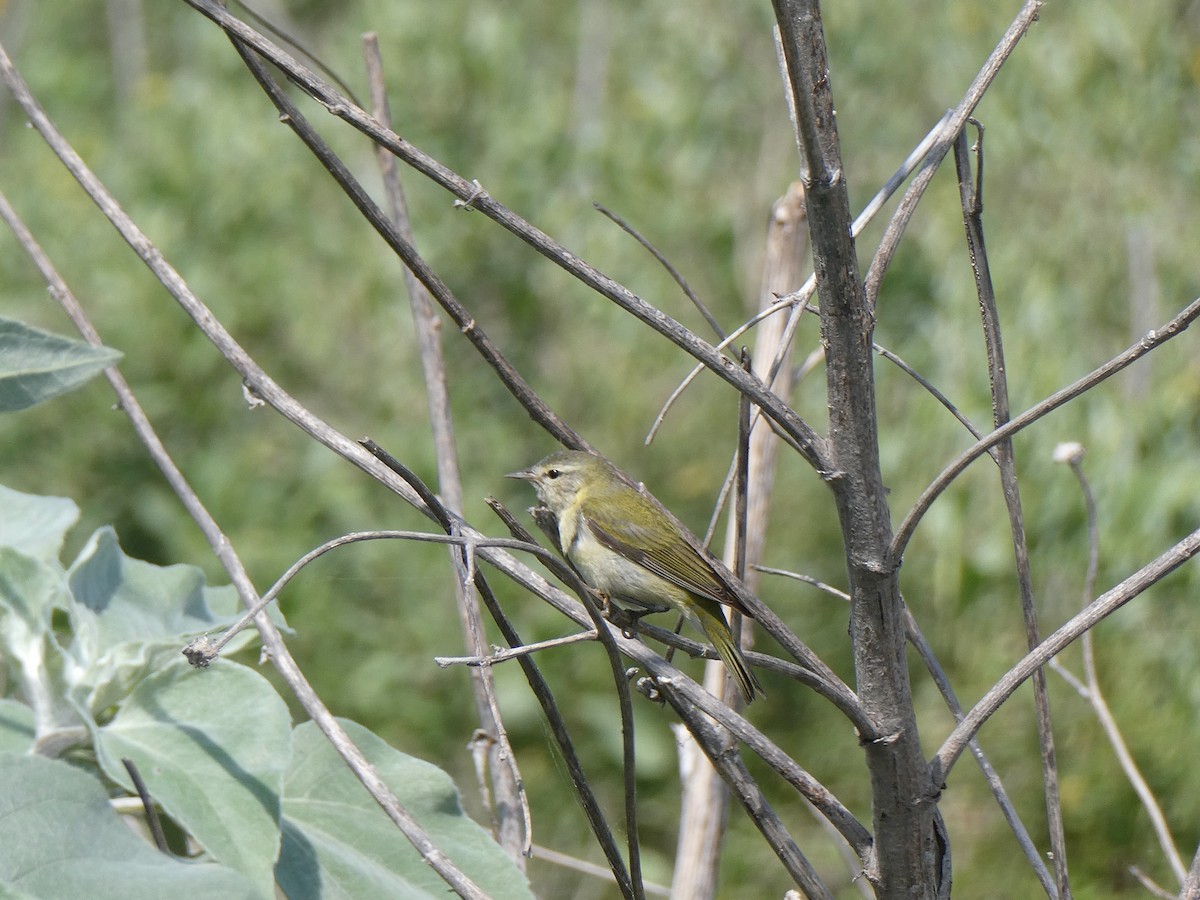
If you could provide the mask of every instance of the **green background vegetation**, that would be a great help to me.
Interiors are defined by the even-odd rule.
[[[729,328],[745,317],[756,295],[766,211],[798,171],[771,40],[769,4],[410,0],[330,4],[288,3],[289,27],[364,95],[359,34],[379,32],[397,131],[701,334],[705,326],[657,264],[590,206],[598,201],[624,216],[660,248]],[[350,436],[370,435],[429,480],[434,471],[425,404],[399,266],[272,111],[216,27],[181,3],[144,3],[145,64],[131,80],[115,62],[104,3],[0,2],[0,36],[51,117],[234,336],[291,393]],[[1013,408],[1018,412],[1111,357],[1197,295],[1200,230],[1200,19],[1194,3],[1049,3],[977,112],[986,127],[985,225],[1003,324]],[[98,216],[4,93],[0,98],[0,184],[85,304],[171,450],[263,588],[309,547],[348,530],[429,527],[415,512],[268,411],[247,409],[236,376]],[[453,210],[447,195],[404,173],[419,247],[548,403],[701,531],[732,451],[736,397],[710,376],[687,392],[650,448],[642,440],[659,406],[692,364],[678,352],[477,214]],[[1200,521],[1200,354],[1190,333],[1016,439],[1042,627],[1048,632],[1078,609],[1087,550],[1081,496],[1069,471],[1050,462],[1057,441],[1081,440],[1100,511],[1101,591],[1171,544]],[[464,671],[437,669],[430,657],[462,649],[444,550],[390,543],[350,546],[317,562],[283,594],[295,654],[331,708],[452,772],[472,803],[470,688]],[[964,90],[1018,5],[922,0],[907,4],[835,3],[825,13],[851,203],[858,209]],[[129,554],[158,563],[193,562],[222,584],[224,575],[98,382],[53,403],[7,418],[0,428],[0,481],[18,490],[74,497],[85,513],[76,539],[111,521]],[[932,509],[906,553],[905,595],[967,704],[1021,656],[1023,641],[1007,525],[993,467],[980,461]],[[1101,676],[1133,750],[1189,858],[1200,834],[1200,790],[1193,751],[1200,684],[1194,565],[1125,609],[1096,632]],[[952,169],[938,175],[882,287],[877,339],[918,368],[982,426],[990,417],[986,366]],[[1076,896],[1140,895],[1125,869],[1134,864],[1172,884],[1147,822],[1082,701],[1056,676],[1050,678]],[[445,340],[470,520],[499,535],[481,499],[493,493],[517,510],[533,498],[500,477],[552,448],[451,327]],[[969,437],[911,381],[884,362],[878,366],[883,461],[896,519]],[[1037,890],[972,764],[961,762],[944,797],[960,896],[1030,895]],[[865,772],[850,728],[810,693],[773,682],[751,717],[867,819]],[[597,859],[534,704],[515,670],[500,670],[504,710],[532,798],[536,841]],[[619,739],[607,666],[598,647],[576,645],[543,658],[612,815],[619,817]],[[801,460],[782,459],[766,561],[842,585],[840,538],[827,492]],[[677,804],[670,716],[644,702],[637,707],[647,876],[669,881]],[[984,743],[1039,842],[1044,829],[1031,701],[1027,688],[982,731]],[[844,678],[852,677],[843,607],[809,589],[767,578],[761,594]],[[11,238],[0,236],[0,313],[66,334],[70,327]],[[788,885],[744,816],[735,810],[722,876],[727,896],[778,896]],[[564,633],[560,617],[494,578],[506,605],[529,640]],[[367,183],[377,184],[371,147],[307,103],[328,137]],[[530,872],[542,896],[609,896],[611,889],[534,861]],[[840,865],[806,812],[784,810],[803,847],[834,880]],[[1149,245],[1158,300],[1148,309],[1131,303],[1131,245]],[[920,672],[914,686],[930,751],[947,733],[951,719]],[[821,373],[798,386],[795,407],[819,428],[825,416]],[[798,360],[817,344],[815,317],[800,330]],[[882,230],[877,224],[861,240],[865,260]]]

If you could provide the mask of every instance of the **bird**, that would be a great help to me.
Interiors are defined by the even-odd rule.
[[[555,451],[530,467],[506,476],[529,482],[557,522],[559,549],[587,585],[621,605],[653,612],[674,608],[702,630],[733,677],[747,704],[763,693],[763,686],[748,664],[730,630],[722,605],[726,605],[746,615],[751,615],[721,575],[695,539],[653,497],[607,459],[588,452],[565,450]]]

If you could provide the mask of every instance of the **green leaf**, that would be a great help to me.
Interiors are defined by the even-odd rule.
[[[0,752],[24,753],[32,748],[35,736],[34,715],[32,708],[25,704],[12,699],[0,699]]]
[[[0,654],[12,664],[23,695],[33,711],[38,739],[44,739],[56,732],[64,733],[66,745],[75,741],[83,724],[73,706],[65,696],[66,677],[63,671],[63,658],[51,632],[53,610],[67,607],[69,602],[64,573],[57,561],[45,561],[31,557],[9,547],[0,546]]]
[[[79,509],[73,501],[67,498],[41,496],[22,493],[0,485],[0,508],[5,512],[0,518],[0,546],[7,546],[40,559],[58,561],[66,534],[78,521]]]
[[[140,838],[114,813],[100,784],[95,779],[65,763],[40,757],[0,753],[0,881],[7,890],[6,897],[36,897],[42,900],[111,900],[160,900],[165,897],[186,897],[190,900],[264,900],[265,896],[241,874],[218,864],[186,862],[160,853]]]
[[[280,849],[280,798],[284,774],[291,755],[291,720],[285,703],[269,682],[249,668],[222,659],[206,670],[194,670],[181,658],[138,684],[110,723],[96,730],[97,755],[106,775],[132,792],[132,785],[120,758],[132,758],[154,799],[218,861],[247,875],[267,897],[274,891],[274,868]]]
[[[29,894],[15,889],[7,885],[0,884],[0,900],[40,900]]]
[[[449,889],[385,815],[316,726],[311,721],[296,728],[293,743],[293,761],[285,782],[283,851],[276,872],[277,881],[291,900],[327,900],[362,897],[443,898]],[[395,794],[429,834],[435,845],[493,898],[533,898],[526,879],[485,830],[466,816],[451,778],[438,767],[395,750],[360,724],[342,720],[343,726]]]
[[[182,649],[192,635],[223,629],[237,619],[237,593],[230,587],[208,588],[202,570],[188,564],[162,567],[128,557],[121,549],[114,531],[106,526],[94,533],[69,570],[70,588],[76,602],[69,606],[73,637],[66,651],[73,664],[72,681],[75,699],[94,716],[122,699],[142,677],[179,658]],[[257,635],[251,628],[236,637],[224,652],[233,653]]]
[[[104,369],[116,363],[123,355],[118,351],[55,335],[0,316],[0,412],[10,412],[24,409],[74,389]]]

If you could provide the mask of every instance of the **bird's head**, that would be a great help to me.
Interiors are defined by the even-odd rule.
[[[580,495],[601,490],[613,479],[620,480],[612,466],[600,457],[581,451],[564,450],[553,453],[526,469],[511,473],[505,477],[528,481],[533,485],[541,502],[556,514],[560,514],[574,503]]]

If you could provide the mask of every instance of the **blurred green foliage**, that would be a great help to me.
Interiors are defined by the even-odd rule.
[[[379,33],[397,131],[701,334],[704,325],[661,268],[590,205],[598,201],[624,216],[660,248],[729,327],[744,317],[756,296],[766,211],[798,171],[770,34],[770,4],[686,3],[378,0],[332,5],[310,2],[264,7],[364,95],[359,34]],[[120,4],[5,2],[0,36],[49,114],[216,315],[286,389],[349,435],[369,434],[426,478],[434,471],[423,392],[398,265],[274,114],[217,29],[182,3],[130,4],[144,18],[97,27]],[[1200,23],[1194,3],[1097,1],[1086,5],[1048,4],[976,113],[986,127],[985,227],[1001,312],[1014,412],[1079,377],[1167,319],[1197,294],[1196,247],[1200,245]],[[267,411],[247,409],[237,379],[91,207],[3,93],[0,97],[0,184],[82,299],[171,450],[263,588],[312,545],[350,529],[428,526],[416,513]],[[732,451],[736,397],[710,376],[686,393],[652,447],[642,437],[691,361],[476,214],[453,210],[449,196],[405,174],[419,248],[549,404],[701,530]],[[1164,549],[1200,522],[1200,355],[1189,333],[1015,440],[1041,620],[1047,633],[1078,609],[1087,554],[1082,498],[1070,471],[1049,461],[1058,440],[1081,440],[1100,511],[1101,591]],[[468,677],[434,667],[430,657],[461,648],[444,550],[391,544],[352,546],[322,559],[283,593],[296,654],[333,710],[454,771],[470,800]],[[861,206],[943,113],[959,99],[1018,4],[847,1],[826,9],[831,69],[852,203]],[[210,553],[98,384],[7,420],[0,435],[0,479],[18,490],[74,496],[95,524],[112,521],[129,553],[158,563],[193,562],[223,580]],[[903,583],[909,603],[968,705],[1023,653],[1006,516],[991,463],[980,461],[932,508],[908,550]],[[1186,858],[1200,835],[1200,789],[1191,755],[1200,687],[1195,635],[1197,574],[1187,568],[1097,630],[1101,679],[1151,786],[1163,800]],[[916,366],[981,426],[989,420],[988,378],[952,170],[947,166],[926,197],[883,284],[876,339]],[[1057,677],[1050,678],[1076,896],[1135,896],[1131,864],[1173,884],[1147,822],[1083,702]],[[552,447],[451,328],[444,334],[470,520],[499,534],[481,499],[492,492],[518,510],[532,498],[499,477]],[[883,461],[897,519],[969,436],[898,369],[878,365]],[[944,801],[961,896],[1034,895],[1037,886],[969,761],[953,773]],[[751,716],[863,817],[870,818],[864,771],[846,724],[808,694],[777,683]],[[515,670],[498,672],[504,707],[534,806],[535,840],[596,858],[534,705]],[[826,489],[798,459],[782,459],[767,562],[842,584],[839,534]],[[620,805],[615,706],[600,650],[579,645],[543,658],[613,815]],[[669,880],[677,802],[668,718],[643,704],[638,713],[648,877]],[[1023,690],[981,736],[1040,844],[1044,827],[1030,696]],[[847,679],[852,676],[843,607],[811,590],[768,578],[762,594]],[[69,327],[11,238],[0,238],[0,313],[61,332]],[[735,811],[722,876],[728,896],[776,896],[788,886],[744,817]],[[806,849],[846,896],[856,895],[818,829],[768,777],[767,785]],[[502,598],[528,640],[563,633],[562,620],[496,579]],[[370,146],[306,102],[322,130],[367,184],[378,184]],[[608,897],[610,889],[535,861],[531,873],[542,896]],[[931,753],[952,723],[920,671],[914,687]],[[820,373],[798,386],[795,407],[817,425],[825,420]],[[112,52],[140,35],[147,55],[130,76],[130,55]],[[1154,274],[1149,300],[1130,283],[1135,261]],[[818,343],[813,320],[799,334],[801,356]],[[882,229],[874,224],[859,243],[865,262]]]

